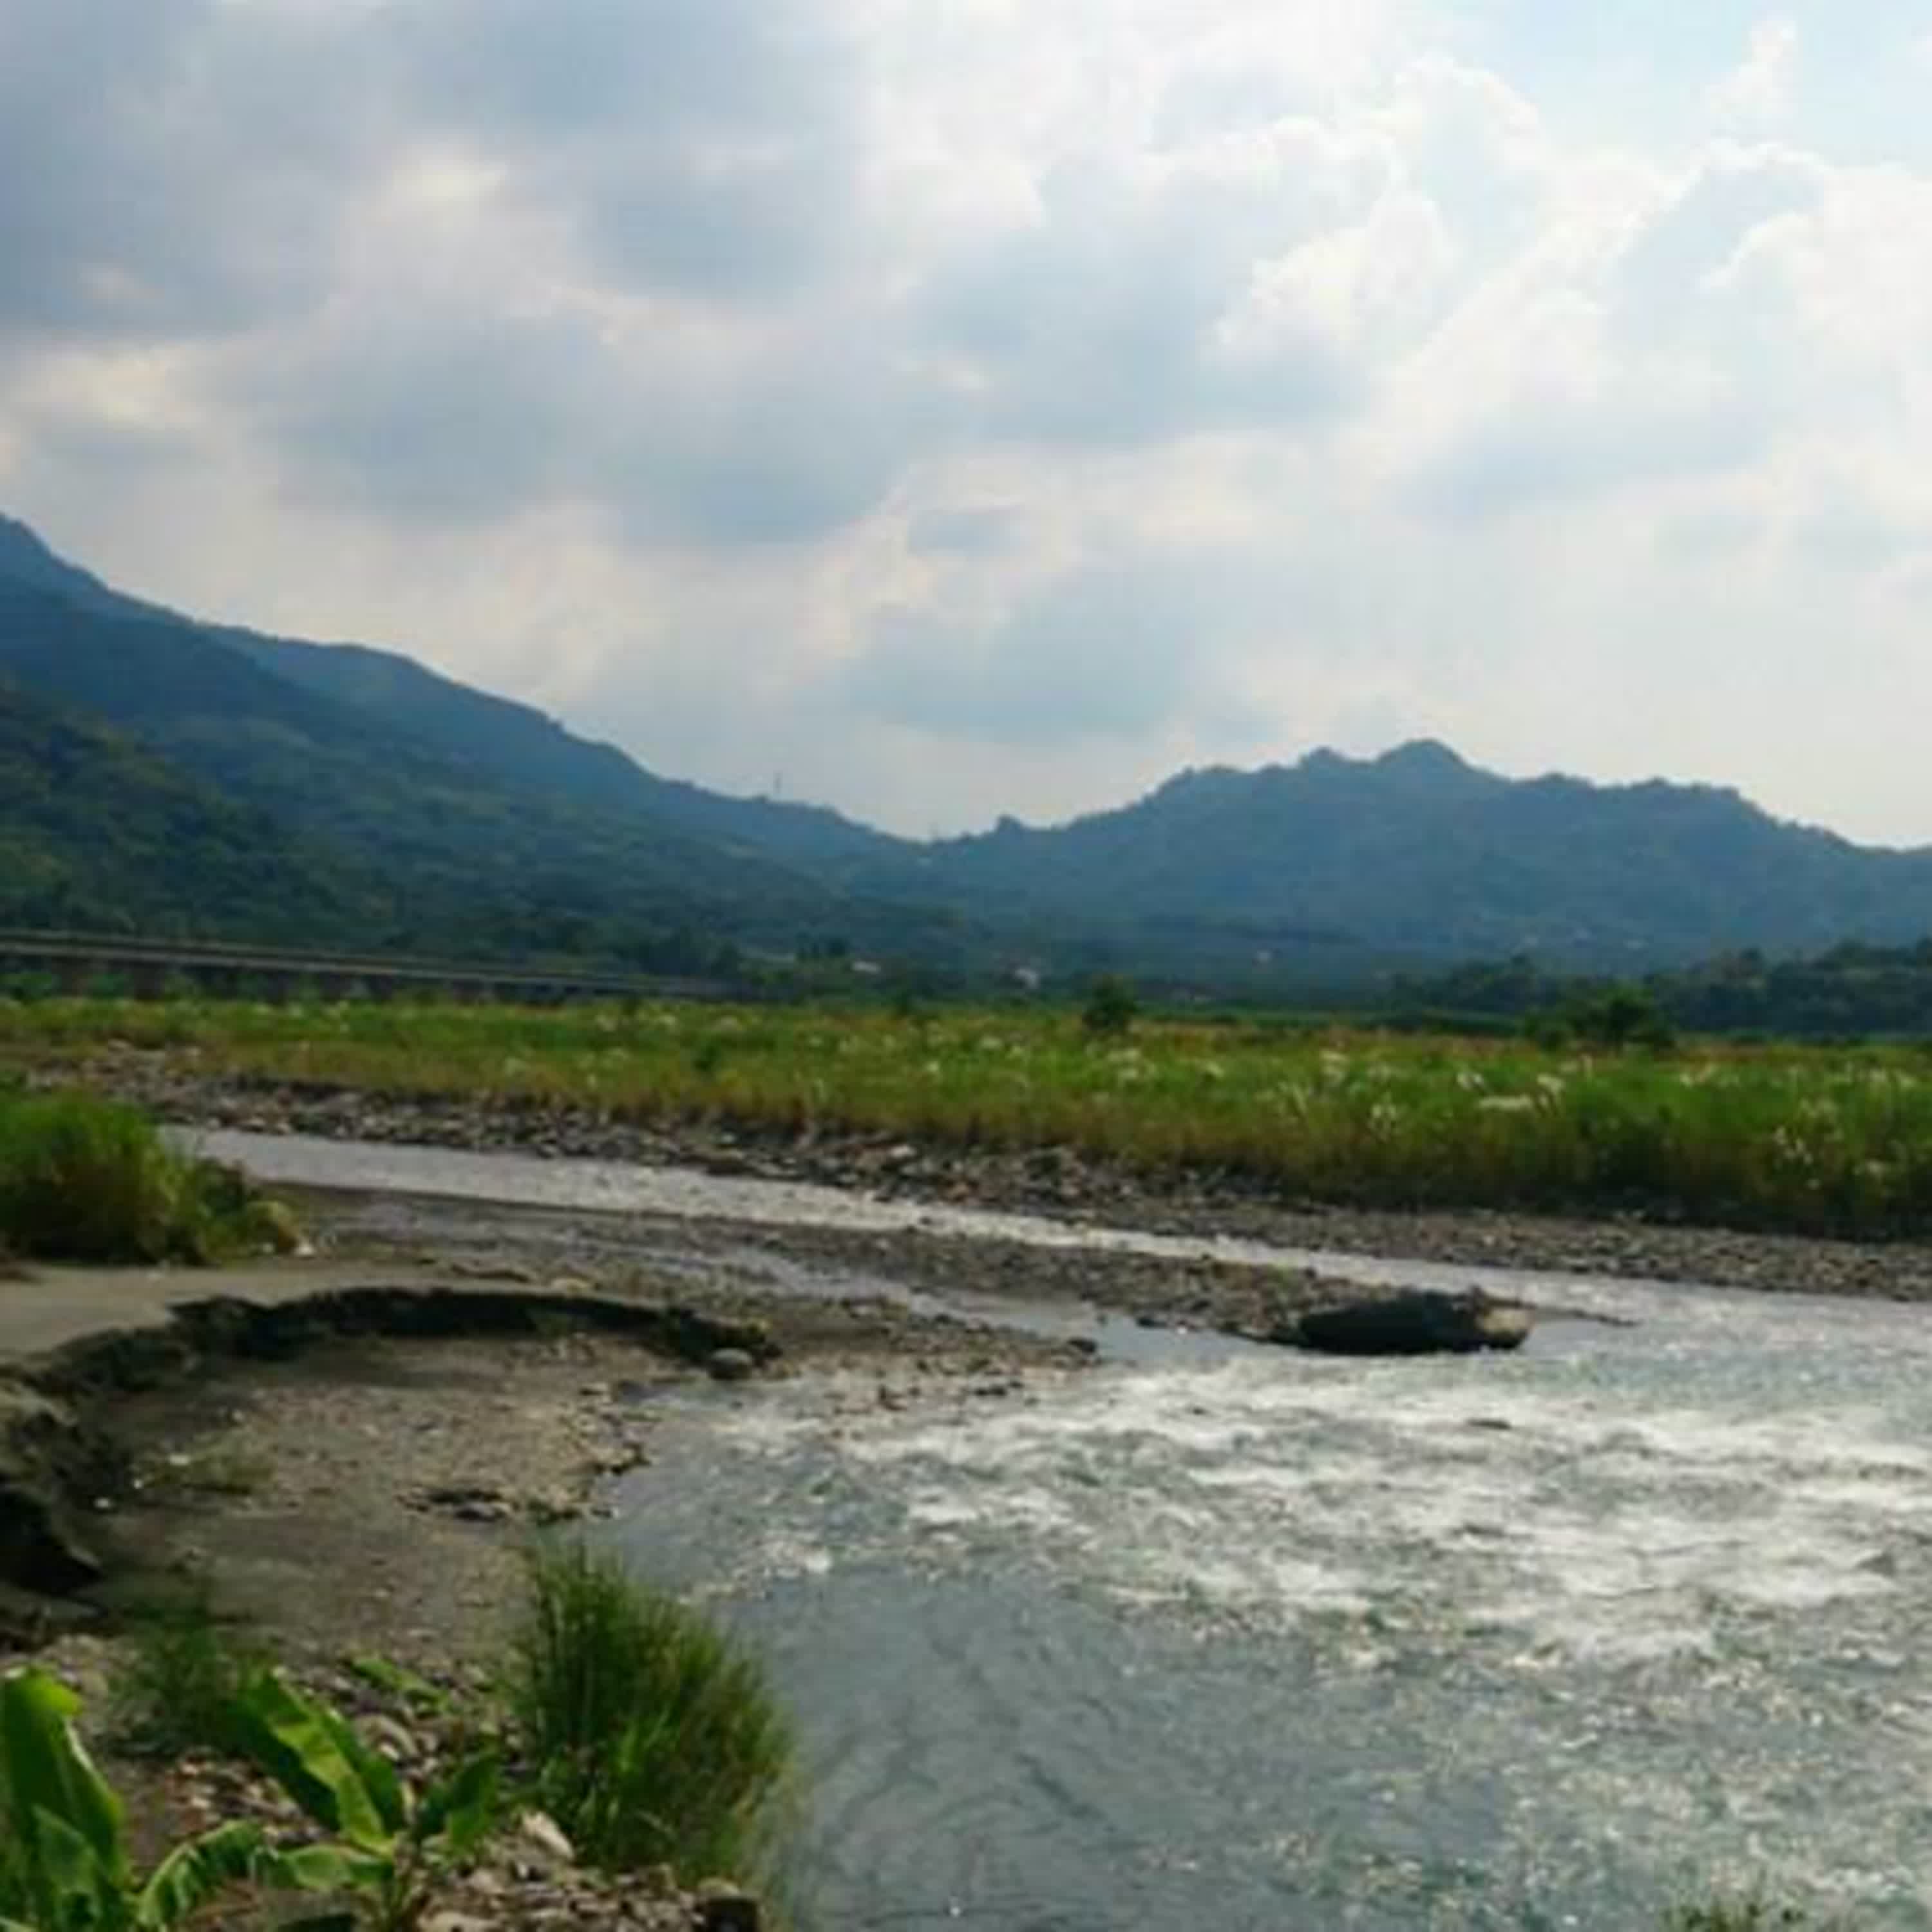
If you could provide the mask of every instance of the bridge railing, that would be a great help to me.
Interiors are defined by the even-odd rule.
[[[146,989],[162,980],[177,977],[192,983],[230,985],[246,979],[275,982],[284,989],[302,984],[363,986],[369,990],[442,989],[507,998],[534,994],[547,1000],[604,1000],[631,1003],[656,999],[722,1000],[746,996],[748,990],[723,980],[691,976],[594,974],[542,964],[467,962],[412,956],[303,952],[224,942],[145,940],[138,937],[52,931],[0,929],[0,970],[44,970],[68,981],[80,975],[128,974]]]

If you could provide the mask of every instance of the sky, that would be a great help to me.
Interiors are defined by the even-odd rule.
[[[0,506],[118,586],[204,616],[389,646],[542,709],[670,776],[809,800],[920,836],[1115,805],[1184,766],[1288,761],[1322,744],[1360,756],[1429,736],[1498,771],[1708,780],[1865,841],[1932,844],[1932,1],[1564,0],[0,0]]]

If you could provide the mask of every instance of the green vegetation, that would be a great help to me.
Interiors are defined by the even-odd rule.
[[[196,1074],[530,1108],[571,1107],[614,1119],[707,1120],[746,1130],[847,1131],[996,1149],[1072,1148],[1151,1172],[1182,1168],[1232,1176],[1286,1198],[1364,1205],[1640,1212],[1709,1224],[1871,1238],[1932,1229],[1932,1056],[1915,1047],[1846,1050],[1683,1044],[1674,1051],[1539,1049],[1529,1043],[1142,1018],[1126,1041],[1089,1036],[1076,1013],[1041,1009],[940,1009],[902,1018],[886,1008],[746,1008],[686,1005],[533,1010],[464,1006],[142,1004],[64,1000],[0,1006],[0,1060],[78,1059],[107,1039],[178,1052]]]
[[[304,1884],[316,1889],[354,1892],[365,1899],[375,1932],[405,1932],[420,1922],[446,1874],[478,1846],[498,1822],[498,1762],[494,1752],[473,1752],[426,1788],[418,1790],[331,1708],[298,1692],[278,1672],[265,1670],[252,1676],[232,1706],[239,1750],[271,1774],[311,1820],[331,1834],[332,1842],[288,1855],[286,1862]]]
[[[538,1799],[592,1862],[620,1870],[663,1862],[691,1876],[755,1869],[792,1758],[791,1736],[758,1663],[707,1620],[670,1597],[634,1582],[616,1559],[567,1545],[536,1551],[530,1558],[530,1601],[515,1640],[508,1686],[511,1709]]]
[[[260,940],[326,945],[347,926],[379,916],[380,899],[346,866],[332,862],[268,818],[175,769],[131,738],[0,682],[0,794],[8,803],[0,832],[0,926],[134,932],[158,938],[246,930]]]
[[[1796,1904],[1768,1900],[1760,1894],[1733,1900],[1718,1900],[1676,1909],[1666,1917],[1664,1932],[1833,1932],[1838,1922],[1826,1923]]]
[[[1381,986],[1336,996],[1339,1004],[1361,1010],[1372,1004],[1394,1013],[1454,1014],[1463,1024],[1528,1024],[1544,1034],[1583,1036],[1609,1000],[1636,998],[1662,1028],[1703,1033],[1820,1039],[1932,1036],[1932,939],[1894,948],[1847,943],[1810,958],[1771,961],[1755,950],[1728,953],[1696,965],[1651,974],[1636,987],[1552,971],[1526,958],[1468,964],[1432,976],[1401,977]]]
[[[1082,1014],[1082,1024],[1090,1035],[1106,1038],[1118,1038],[1129,1033],[1139,1012],[1139,1004],[1130,984],[1118,975],[1102,974],[1091,985]]]
[[[206,1581],[197,1581],[179,1600],[154,1604],[134,1622],[112,1682],[110,1700],[111,1736],[120,1749],[136,1754],[170,1760],[194,1749],[231,1753],[238,1743],[233,1708],[244,1684],[262,1662],[254,1645],[218,1620]]]
[[[165,1758],[202,1750],[248,1762],[267,1775],[323,1837],[291,1847],[251,1821],[230,1822],[173,1851],[144,1881],[135,1876],[124,1846],[122,1802],[89,1760],[74,1726],[80,1702],[70,1690],[37,1668],[0,1676],[0,1932],[144,1932],[178,1924],[230,1884],[333,1895],[376,1932],[406,1932],[421,1923],[445,1883],[518,1806],[543,1806],[560,1820],[585,1863],[618,1871],[668,1862],[688,1880],[749,1870],[770,1840],[772,1806],[790,1762],[790,1735],[755,1662],[697,1612],[630,1582],[615,1562],[575,1549],[532,1553],[528,1604],[506,1678],[506,1712],[478,1717],[407,1669],[371,1656],[355,1660],[356,1673],[441,1737],[440,1771],[415,1784],[328,1704],[307,1694],[217,1624],[205,1588],[140,1624],[112,1688],[112,1733],[119,1749]],[[506,1788],[500,1738],[507,1730],[519,1750],[517,1783]]]
[[[360,1897],[377,1932],[405,1932],[419,1923],[445,1874],[480,1844],[497,1821],[496,1758],[474,1754],[427,1790],[417,1792],[334,1712],[302,1694],[274,1670],[253,1671],[228,1699],[217,1743],[255,1762],[331,1840],[286,1851],[269,1844],[254,1822],[231,1820],[175,1849],[143,1882],[136,1880],[125,1846],[122,1803],[90,1760],[73,1726],[80,1700],[46,1672],[32,1668],[0,1678],[0,1932],[154,1932],[184,1923],[221,1891],[236,1884]]]
[[[285,1216],[233,1169],[180,1154],[166,1144],[147,1116],[134,1107],[78,1092],[32,1094],[16,1090],[0,1094],[0,1237],[13,1252],[44,1258],[104,1262],[175,1261],[206,1264],[238,1252],[279,1249],[290,1244],[291,1231]]]
[[[392,652],[314,645],[194,622],[113,592],[0,516],[0,791],[10,806],[0,838],[0,921],[332,944],[348,950],[544,959],[685,973],[733,973],[742,946],[776,959],[811,957],[845,977],[862,962],[976,976],[982,985],[1024,962],[1064,980],[1101,970],[1277,999],[1408,964],[1515,953],[1576,970],[1658,964],[1748,947],[1818,948],[1851,936],[1898,944],[1932,930],[1932,853],[1872,850],[1772,818],[1731,792],[1686,784],[1599,787],[1558,777],[1516,782],[1468,766],[1441,744],[1414,742],[1368,761],[1317,751],[1292,766],[1182,772],[1142,800],[1047,828],[1004,820],[985,835],[919,843],[858,826],[819,807],[723,796],[646,772],[614,748],[579,740],[538,712],[446,679]]]
[[[611,760],[637,786],[584,783],[499,746],[495,714],[530,714],[418,674],[447,694],[460,726],[453,739],[436,706],[386,704],[386,680],[328,676],[333,655],[272,664],[247,639],[105,596],[10,576],[0,548],[0,778],[28,807],[0,838],[20,842],[16,889],[0,884],[0,920],[127,929],[130,923],[200,936],[308,940],[356,950],[572,961],[679,972],[715,971],[734,961],[736,938],[779,946],[821,925],[912,943],[952,932],[950,916],[862,901],[739,842],[724,845],[650,811],[650,782],[621,758],[554,734],[599,772]]]
[[[126,1848],[122,1802],[94,1767],[73,1729],[79,1699],[46,1672],[31,1669],[0,1678],[0,1927],[5,1932],[155,1932],[184,1923],[218,1892],[241,1881],[292,1877],[251,1823],[227,1822],[175,1847],[143,1881],[136,1876]]]

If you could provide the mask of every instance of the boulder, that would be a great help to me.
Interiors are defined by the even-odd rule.
[[[1496,1300],[1478,1289],[1463,1293],[1421,1289],[1363,1299],[1302,1315],[1282,1337],[1295,1346],[1322,1352],[1357,1356],[1402,1355],[1514,1349],[1522,1344],[1532,1328],[1532,1312],[1520,1305]]]
[[[776,1360],[782,1352],[767,1324],[761,1320],[717,1316],[684,1305],[674,1305],[661,1312],[662,1340],[672,1352],[688,1362],[704,1365],[715,1352],[734,1350],[749,1355],[757,1366]]]

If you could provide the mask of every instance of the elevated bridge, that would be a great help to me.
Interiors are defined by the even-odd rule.
[[[43,977],[64,992],[84,992],[110,980],[131,997],[157,998],[184,986],[212,995],[284,1000],[296,997],[382,999],[412,996],[536,1006],[596,1001],[626,1004],[668,999],[717,1000],[746,995],[746,990],[722,980],[690,977],[598,974],[554,967],[462,962],[408,956],[291,952],[261,946],[64,932],[0,930],[0,977]]]

